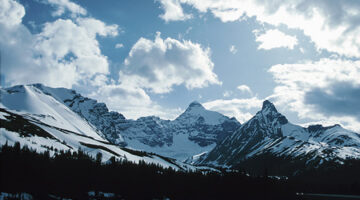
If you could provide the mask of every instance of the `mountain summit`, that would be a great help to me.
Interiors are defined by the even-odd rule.
[[[85,97],[73,90],[62,88],[55,88],[47,87],[41,84],[31,84],[33,85],[18,86],[1,90],[1,102],[6,109],[22,111],[43,122],[48,124],[95,138],[99,140],[109,141],[114,144],[121,146],[155,153],[180,160],[184,160],[195,155],[212,150],[224,138],[240,127],[240,123],[235,119],[231,119],[217,112],[207,110],[197,101],[192,102],[186,110],[179,117],[174,120],[163,120],[156,116],[142,117],[136,120],[126,119],[121,113],[110,111],[104,103],[100,103],[93,99]]]
[[[186,160],[191,163],[224,167],[236,167],[251,162],[257,166],[263,166],[263,159],[280,161],[291,165],[296,161],[298,166],[313,166],[317,167],[329,162],[340,163],[349,158],[360,158],[360,135],[345,129],[338,125],[326,127],[319,125],[303,127],[290,123],[285,116],[278,112],[273,103],[267,100],[263,102],[262,109],[248,121],[242,125],[234,118],[230,118],[217,112],[208,110],[198,102],[191,102],[186,110],[174,120],[163,120],[156,116],[142,117],[136,120],[126,119],[121,113],[109,111],[105,104],[83,96],[73,90],[62,88],[52,88],[40,84],[22,85],[0,89],[1,100],[0,107],[0,145],[4,144],[6,140],[13,143],[18,140],[21,144],[43,151],[51,149],[75,151],[80,148],[88,151],[94,156],[101,151],[106,159],[114,155],[120,159],[125,156],[131,160],[138,161],[144,157],[134,155],[123,147],[151,152],[180,160]],[[146,159],[152,163],[164,162],[167,167],[173,165],[150,155]],[[273,166],[280,166],[276,162]]]
[[[202,106],[203,105],[198,102],[198,101],[194,101],[190,103],[187,109],[190,109],[196,107],[200,107],[204,109],[206,109]]]
[[[189,105],[185,112],[183,113],[177,118],[174,120],[181,124],[192,124],[197,123],[211,125],[217,125],[221,124],[225,121],[231,119],[217,112],[208,110],[203,107],[199,102],[195,101],[194,101],[189,104]]]
[[[263,100],[262,111],[264,111],[269,110],[274,112],[278,112],[277,111],[273,103],[272,104],[269,100],[265,100],[264,102]]]
[[[272,123],[273,125],[276,124],[284,124],[288,123],[288,121],[285,116],[278,112],[274,105],[274,104],[267,100],[266,99],[263,103],[262,109],[260,111],[259,110],[255,116],[258,120],[262,121],[262,123]]]
[[[119,160],[125,159],[135,163],[142,161],[176,169],[182,169],[182,164],[153,154],[141,153],[134,150],[129,150],[110,143],[106,138],[106,128],[100,130],[101,126],[97,127],[92,122],[96,120],[91,120],[94,115],[91,113],[103,113],[99,117],[103,120],[107,119],[105,112],[109,111],[104,109],[103,104],[99,104],[94,100],[87,99],[78,94],[73,90],[62,88],[50,88],[37,83],[32,85],[20,85],[8,88],[0,88],[0,146],[6,144],[13,145],[18,141],[22,147],[26,145],[29,149],[35,149],[39,154],[49,150],[50,156],[62,151],[76,152],[80,149],[91,156],[94,157],[101,153],[103,162],[107,161],[113,156]],[[82,111],[77,112],[73,110]],[[98,111],[93,111],[99,109]]]
[[[333,161],[340,162],[344,159],[351,158],[360,158],[360,135],[356,133],[347,130],[338,125],[327,127],[317,125],[306,128],[292,124],[281,113],[277,112],[276,108],[269,100],[263,102],[262,109],[257,112],[255,116],[245,123],[236,131],[231,135],[226,138],[210,152],[206,156],[202,156],[202,160],[196,161],[200,164],[209,164],[219,166],[237,166],[247,162],[248,159],[264,156],[273,156],[273,158],[294,159],[299,161],[303,160],[309,166],[316,166],[320,165],[325,161]]]

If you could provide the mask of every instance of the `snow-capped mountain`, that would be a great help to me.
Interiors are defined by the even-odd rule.
[[[171,167],[175,169],[181,169],[190,166],[158,155],[140,152],[126,148],[122,148],[109,142],[100,131],[93,125],[63,104],[62,99],[72,98],[77,95],[74,91],[63,89],[56,89],[48,88],[38,84],[33,85],[22,85],[0,90],[1,101],[0,106],[0,145],[8,144],[12,145],[16,142],[20,142],[21,146],[26,145],[30,148],[35,149],[39,152],[43,152],[49,150],[51,155],[60,151],[76,151],[80,149],[95,157],[99,151],[103,154],[103,162],[107,161],[110,157],[114,156],[118,159],[125,159],[135,162],[142,160],[148,163],[160,164],[165,167]],[[119,114],[108,113],[109,116],[115,119],[121,118]]]
[[[52,88],[37,84],[16,86],[0,90],[1,97],[0,106],[0,145],[6,142],[11,143],[18,141],[22,144],[41,151],[50,150],[52,154],[60,150],[68,150],[75,151],[80,148],[94,156],[101,151],[104,161],[112,156],[137,162],[141,160],[175,168],[191,167],[179,161],[185,161],[192,164],[226,167],[234,167],[265,155],[270,155],[274,157],[305,161],[308,166],[319,166],[323,163],[330,162],[340,163],[344,160],[350,158],[360,159],[360,135],[336,125],[327,127],[320,125],[313,125],[305,128],[291,123],[283,115],[279,113],[271,102],[264,100],[262,109],[251,119],[242,125],[234,118],[229,118],[217,112],[206,110],[199,102],[192,102],[184,112],[174,120],[164,120],[154,116],[142,117],[136,120],[126,119],[122,114],[108,110],[105,104],[78,94],[76,91],[63,88]],[[154,153],[136,153],[135,149]],[[173,158],[178,161],[166,159],[161,156]]]
[[[21,99],[22,97],[15,97],[12,91],[18,88],[23,88],[27,91],[25,95],[32,93],[35,99],[41,96],[51,97],[53,102],[59,106],[59,112],[72,113],[76,113],[75,117],[59,114],[62,118],[51,120],[53,116],[56,116],[51,109],[39,112],[27,109],[27,113],[31,113],[32,117],[42,116],[41,120],[57,127],[62,127],[64,122],[67,126],[63,128],[73,131],[78,131],[90,134],[98,139],[107,140],[114,144],[121,146],[155,153],[180,160],[184,160],[194,155],[209,151],[224,138],[240,127],[240,123],[234,118],[229,118],[217,112],[206,110],[202,105],[197,102],[191,103],[184,113],[174,120],[163,120],[155,116],[143,117],[136,120],[127,120],[122,114],[108,110],[104,103],[99,103],[95,100],[80,95],[73,90],[62,88],[51,88],[38,84],[25,86],[18,86],[6,89],[3,92],[11,94],[4,98],[4,107],[13,110],[18,110],[11,105],[27,105],[30,107],[54,107],[48,102],[39,102],[24,100],[24,102],[12,102],[9,98]],[[77,120],[80,123],[86,123],[81,125],[74,124]],[[76,120],[71,119],[76,117]]]
[[[158,154],[174,158],[182,161],[192,156],[209,151],[214,148],[216,144],[222,141],[224,137],[230,134],[240,127],[240,123],[234,118],[229,118],[216,112],[207,110],[200,104],[197,102],[192,102],[186,110],[179,117],[172,121],[166,120],[162,120],[157,117],[142,117],[135,121],[131,121],[131,126],[120,132],[128,146],[134,148],[157,153]]]
[[[325,161],[332,161],[340,163],[345,159],[350,158],[355,158],[360,159],[360,135],[345,129],[338,125],[327,127],[320,125],[313,125],[306,128],[290,123],[283,115],[278,112],[273,104],[267,100],[263,102],[262,110],[257,112],[255,116],[245,123],[236,131],[231,135],[226,138],[209,153],[198,158],[193,161],[198,164],[204,164],[216,166],[224,166],[233,167],[245,161],[250,158],[254,158],[263,155],[271,155],[275,157],[281,157],[301,160],[305,160],[308,165],[317,166],[321,165]]]
[[[226,136],[230,134],[240,127],[240,123],[234,118],[229,118],[217,112],[206,110],[202,105],[197,102],[192,102],[186,110],[186,111],[173,121],[168,120],[164,120],[154,116],[142,117],[136,120],[132,120],[126,119],[122,114],[108,110],[104,103],[99,103],[95,100],[81,96],[74,91],[61,88],[51,88],[40,85],[36,86],[58,98],[72,110],[77,113],[100,131],[112,143],[140,150],[156,153],[165,156],[177,159],[181,161],[197,154],[210,151],[219,142]],[[58,95],[59,91],[68,95]]]
[[[78,94],[74,94],[72,98],[61,99],[71,109],[86,119],[105,135],[106,138],[112,143],[136,149],[155,153],[182,161],[194,155],[209,151],[226,136],[230,134],[240,127],[240,123],[234,118],[229,118],[216,112],[206,110],[202,105],[197,102],[191,103],[184,113],[173,121],[161,119],[155,116],[142,117],[136,120],[128,120],[122,115],[116,112],[109,112],[105,104],[95,102],[97,101],[83,97]]]

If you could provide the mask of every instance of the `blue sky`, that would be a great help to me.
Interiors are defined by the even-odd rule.
[[[305,0],[285,1],[247,0],[242,1],[178,0],[147,0],[125,1],[112,0],[102,1],[92,0],[82,1],[60,0],[5,0],[0,7],[0,45],[2,56],[1,87],[39,82],[52,87],[63,87],[76,89],[82,94],[106,103],[111,110],[119,111],[129,118],[151,115],[172,119],[182,112],[191,101],[197,100],[207,108],[235,117],[243,123],[260,109],[263,100],[270,99],[282,113],[286,115],[291,122],[300,124],[321,123],[328,125],[338,123],[355,131],[360,131],[360,115],[358,106],[360,101],[360,2],[349,0],[338,1],[322,0],[313,2]]]

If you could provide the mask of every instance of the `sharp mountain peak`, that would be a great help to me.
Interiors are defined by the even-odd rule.
[[[190,103],[188,107],[188,108],[195,107],[203,107],[202,104],[197,101],[194,101]]]
[[[262,110],[271,110],[277,112],[278,112],[273,103],[268,100],[264,100],[266,101],[263,101]]]

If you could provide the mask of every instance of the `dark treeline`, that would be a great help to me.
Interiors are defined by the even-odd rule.
[[[236,169],[246,171],[254,176],[258,176],[265,173],[269,175],[281,175],[289,177],[288,184],[293,185],[300,191],[308,193],[340,194],[353,194],[360,195],[360,160],[353,159],[343,160],[342,164],[330,161],[323,160],[322,165],[318,167],[316,163],[308,163],[309,158],[300,159],[296,159],[288,157],[278,157],[271,154],[262,154],[264,155],[255,156],[240,163],[239,165],[235,166]]]
[[[11,193],[22,192],[30,193],[37,199],[46,198],[48,194],[75,199],[86,199],[89,191],[111,192],[120,195],[124,199],[162,199],[166,197],[172,199],[296,199],[296,192],[325,192],[337,183],[326,185],[327,188],[320,188],[318,182],[314,184],[318,189],[315,191],[312,182],[298,182],[291,180],[278,180],[267,178],[266,176],[250,177],[241,172],[208,173],[176,171],[172,169],[165,169],[157,165],[146,164],[142,162],[136,164],[126,161],[118,161],[113,157],[107,164],[101,163],[101,153],[93,158],[81,151],[74,153],[61,151],[51,158],[49,152],[39,154],[25,147],[21,148],[18,142],[12,147],[5,144],[0,150],[0,190]],[[359,193],[359,185],[354,185],[335,192],[344,193]]]

